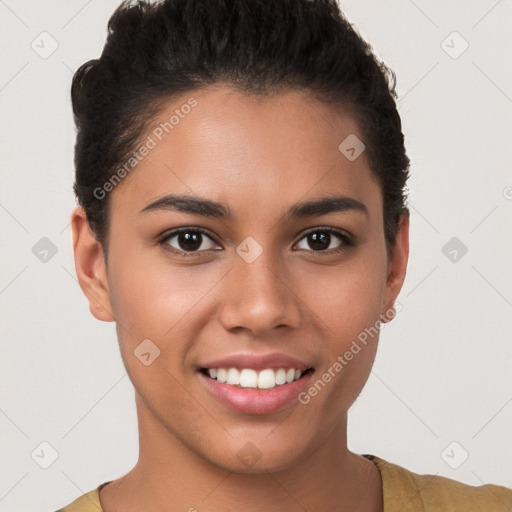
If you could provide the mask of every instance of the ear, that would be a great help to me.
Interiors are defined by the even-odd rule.
[[[394,247],[388,262],[388,268],[385,295],[385,310],[381,318],[384,323],[391,321],[396,313],[394,309],[394,303],[402,287],[405,278],[409,254],[409,213],[401,215],[399,223]]]
[[[73,247],[76,273],[81,288],[88,300],[91,313],[96,319],[108,322],[115,320],[113,314],[110,300],[106,268],[104,260],[103,248],[101,244],[95,237],[88,224],[85,210],[80,205],[73,210],[71,217],[71,221],[73,236]]]

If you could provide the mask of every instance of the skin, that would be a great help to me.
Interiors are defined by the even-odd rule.
[[[375,464],[347,449],[347,412],[363,388],[373,365],[378,342],[377,335],[306,405],[295,401],[276,413],[256,416],[235,411],[218,401],[205,387],[196,371],[199,364],[234,353],[263,354],[279,352],[299,358],[315,368],[313,383],[341,356],[364,329],[374,325],[392,306],[404,282],[409,250],[409,217],[403,215],[391,257],[386,256],[381,191],[364,154],[350,162],[337,147],[351,133],[364,140],[355,120],[348,113],[320,103],[297,91],[261,98],[243,95],[219,84],[174,101],[155,120],[155,125],[166,120],[192,95],[199,103],[111,193],[110,236],[107,267],[102,247],[90,231],[83,208],[77,206],[72,215],[75,262],[78,279],[96,319],[116,322],[121,355],[136,393],[140,448],[138,464],[127,474],[104,487],[99,495],[104,512],[192,510],[301,511],[382,511],[382,482]],[[212,199],[230,207],[236,217],[231,221],[169,210],[138,214],[149,203],[169,193]],[[336,212],[285,222],[282,215],[295,203],[331,195],[346,195],[366,204],[369,216],[357,211]],[[180,227],[204,228],[214,236],[205,238],[196,256],[180,256],[186,251],[175,237],[159,245],[158,237]],[[310,245],[305,230],[330,226],[353,234],[357,245],[335,252],[345,242],[332,234],[327,252]],[[150,339],[160,350],[160,356],[147,367],[132,353],[143,339]],[[250,235],[263,249],[261,256],[248,264],[235,250]],[[249,467],[236,454],[250,441],[262,457]]]

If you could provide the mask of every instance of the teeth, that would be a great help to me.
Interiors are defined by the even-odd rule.
[[[238,370],[234,368],[230,368],[227,372],[227,374],[226,383],[232,385],[236,385],[240,384],[241,375],[239,371]]]
[[[263,389],[267,389],[276,387],[276,372],[271,369],[265,369],[258,374],[258,388]]]
[[[233,371],[239,373],[239,383],[241,387],[246,388],[254,388],[258,387],[258,374],[255,370],[249,369],[243,369],[240,373],[236,368],[232,368]]]
[[[208,370],[209,376],[219,382],[241,387],[246,388],[271,389],[277,386],[292,382],[299,379],[302,374],[301,370],[292,368],[288,369],[280,368],[277,370],[269,369],[265,369],[259,372],[252,369],[243,369],[240,371],[236,368],[217,368],[219,369],[212,368]]]
[[[281,368],[275,372],[275,384],[278,385],[282,385],[286,383],[287,382],[286,377],[286,372],[284,368]]]

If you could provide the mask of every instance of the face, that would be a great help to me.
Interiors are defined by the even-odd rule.
[[[107,268],[104,264],[100,246],[85,227],[83,210],[76,208],[73,218],[77,274],[97,319],[116,322],[121,354],[136,393],[138,414],[205,460],[237,472],[271,471],[301,463],[324,444],[362,390],[374,360],[379,335],[363,335],[388,313],[403,283],[408,253],[408,220],[403,219],[392,256],[387,258],[383,227],[382,196],[364,152],[356,160],[347,158],[338,147],[351,134],[364,139],[352,116],[294,92],[263,98],[247,97],[221,86],[202,90],[173,103],[155,119],[153,127],[162,126],[179,108],[182,115],[169,133],[149,132],[155,144],[129,175],[110,192],[110,236]],[[237,368],[250,386],[255,373],[266,390],[223,383],[208,376],[207,368]],[[273,386],[273,379],[283,379],[283,372],[258,374],[259,370],[281,368],[295,380],[295,369],[303,370],[299,379]],[[192,95],[197,103],[190,109],[180,109]],[[326,200],[321,208],[300,206]],[[168,196],[185,196],[181,201],[161,199]],[[227,375],[236,382],[237,371]]]

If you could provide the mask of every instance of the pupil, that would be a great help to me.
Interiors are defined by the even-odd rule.
[[[201,239],[200,241],[201,233],[195,233],[191,234],[189,231],[185,233],[180,233],[178,236],[178,240],[179,244],[184,250],[189,251],[193,251],[199,248],[201,244]]]
[[[317,232],[309,235],[308,237],[308,241],[310,245],[313,249],[321,250],[325,250],[329,247],[330,239],[330,234],[325,232]]]

